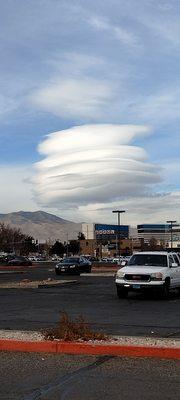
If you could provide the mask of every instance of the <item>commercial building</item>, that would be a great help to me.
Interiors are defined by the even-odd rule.
[[[129,239],[129,225],[112,225],[108,224],[84,223],[82,226],[82,233],[84,234],[85,240],[81,242],[81,249],[82,253],[87,254],[92,254],[99,257],[106,256],[116,256],[118,253],[118,249],[121,248],[121,253],[125,253],[130,254],[131,252],[131,242]]]
[[[114,225],[104,224],[88,223],[83,223],[82,226],[82,233],[84,234],[85,238],[85,239],[104,240],[116,240],[121,238],[122,239],[128,239],[129,237],[129,226],[127,225]]]
[[[170,240],[171,236],[171,234],[170,225],[166,224],[140,224],[142,225],[137,225],[138,238],[142,238],[146,241],[145,242],[150,240],[153,238],[157,240],[158,241],[163,241],[167,242]]]
[[[171,227],[171,225],[169,224],[140,224],[142,225],[137,225],[138,238],[140,239],[144,239],[144,242],[147,243],[153,238],[154,239],[158,242],[163,242],[165,246],[170,247],[171,237],[172,234],[172,241],[177,243],[178,241],[180,244],[180,230],[178,226]],[[176,247],[180,247],[178,246],[176,245]],[[171,231],[172,228],[172,233]]]
[[[171,227],[171,224],[143,224],[137,225],[137,229],[134,227],[130,227],[127,225],[114,225],[90,223],[82,223],[82,232],[85,238],[81,243],[81,252],[84,254],[89,254],[100,257],[107,256],[117,256],[118,254],[125,255],[131,254],[135,251],[158,250],[169,248],[180,249],[180,228],[176,226]]]

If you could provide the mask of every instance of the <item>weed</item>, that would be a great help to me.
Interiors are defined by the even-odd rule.
[[[69,342],[83,340],[81,341],[98,340],[106,340],[107,336],[104,334],[99,332],[95,332],[91,329],[89,324],[85,319],[83,316],[79,316],[74,320],[71,319],[69,315],[65,312],[61,312],[59,321],[57,327],[53,328],[50,328],[45,331],[44,334],[46,340],[54,340],[56,339]]]

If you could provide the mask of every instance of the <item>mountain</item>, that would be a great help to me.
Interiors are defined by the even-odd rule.
[[[48,240],[52,240],[53,241],[57,239],[64,242],[65,241],[77,238],[78,234],[81,230],[81,223],[75,223],[71,221],[65,220],[55,215],[41,211],[32,212],[26,211],[19,211],[6,214],[0,214],[0,221],[10,225],[21,229],[23,233],[30,235],[37,239],[41,242]]]

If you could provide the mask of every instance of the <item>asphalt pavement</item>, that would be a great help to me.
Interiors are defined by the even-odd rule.
[[[102,399],[107,400],[178,400],[180,396],[180,361],[147,359],[125,358],[106,356],[82,356],[18,353],[12,353],[0,352],[0,400],[98,400]]]
[[[113,277],[93,276],[76,276],[77,284],[64,286],[33,289],[0,289],[0,300],[1,304],[0,313],[0,329],[31,330],[40,330],[48,327],[53,326],[57,323],[61,311],[65,311],[73,317],[81,315],[85,317],[94,329],[113,335],[142,336],[180,338],[180,298],[175,291],[171,293],[169,300],[161,300],[140,294],[133,293],[126,299],[117,299],[116,290]],[[0,275],[0,282],[15,281],[22,279],[38,280],[50,278],[56,278],[60,280],[67,279],[72,279],[72,276],[56,276],[53,265],[30,269],[21,274]]]

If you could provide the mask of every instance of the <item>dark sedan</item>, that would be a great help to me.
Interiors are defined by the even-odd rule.
[[[21,256],[15,256],[14,258],[10,259],[7,263],[7,265],[16,266],[31,266],[32,264],[32,263],[28,258]]]
[[[91,271],[91,262],[83,257],[68,257],[64,259],[56,265],[55,270],[56,274],[59,275],[62,273],[76,274],[80,275],[80,273],[90,273]]]

